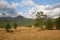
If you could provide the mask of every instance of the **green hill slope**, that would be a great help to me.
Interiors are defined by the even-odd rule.
[[[10,22],[11,26],[15,23],[17,23],[18,26],[29,26],[34,24],[34,20],[33,19],[29,19],[22,17],[18,16],[20,17],[13,18],[9,17],[0,17],[0,27],[4,27],[8,22],[9,24]]]

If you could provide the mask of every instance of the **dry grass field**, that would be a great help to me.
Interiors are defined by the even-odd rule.
[[[18,27],[18,29],[16,30],[13,31],[15,32],[9,33],[5,32],[5,30],[0,28],[0,40],[60,40],[60,30],[43,30],[39,31],[38,32],[39,28],[35,28],[23,27]]]

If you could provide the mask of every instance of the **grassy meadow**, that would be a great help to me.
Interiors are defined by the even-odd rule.
[[[36,28],[36,27],[24,27],[24,26],[19,27],[16,30],[12,29],[14,31],[10,33],[7,33],[4,28],[0,28],[0,40],[60,40],[60,30],[40,30],[39,28]],[[40,31],[39,30],[40,30]]]

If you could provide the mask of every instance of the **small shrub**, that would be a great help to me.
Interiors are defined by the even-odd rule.
[[[17,29],[17,25],[18,24],[14,23],[13,28],[16,29]]]
[[[11,27],[9,23],[5,26],[5,30],[8,32],[10,32]]]

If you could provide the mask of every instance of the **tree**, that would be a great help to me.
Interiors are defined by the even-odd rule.
[[[53,21],[50,19],[48,19],[45,21],[46,29],[51,30],[53,29]]]
[[[5,26],[5,30],[8,32],[10,32],[11,27],[9,23]]]
[[[35,21],[37,22],[35,22],[35,26],[40,27],[41,26],[41,22],[37,17]]]
[[[56,29],[60,30],[60,18],[59,16],[56,20]]]
[[[17,29],[17,25],[18,24],[14,23],[13,28],[16,29]]]
[[[41,12],[37,12],[36,17],[35,27],[36,26],[41,27],[41,29],[42,29],[44,22],[47,17],[45,14],[43,14],[42,10]]]

